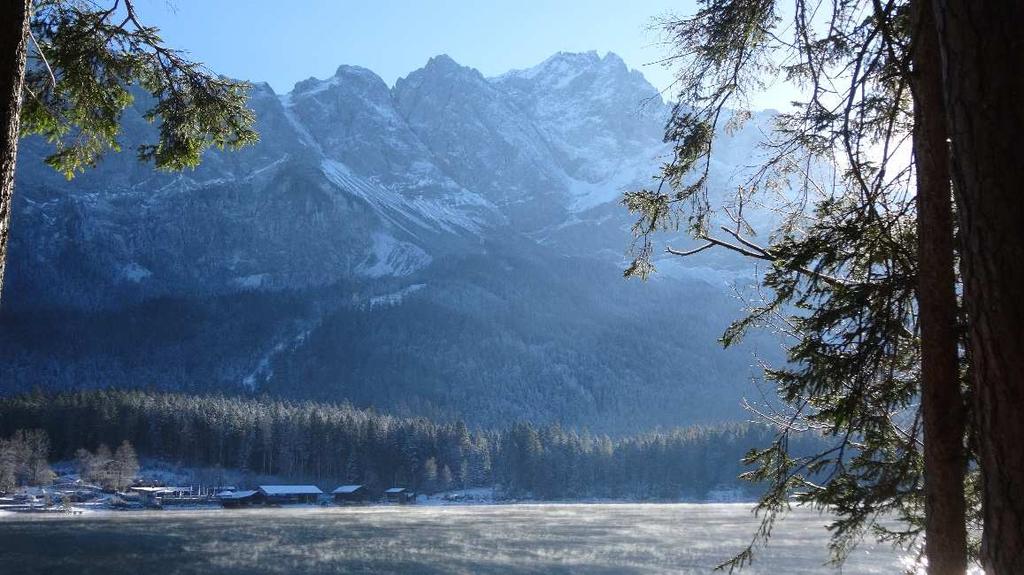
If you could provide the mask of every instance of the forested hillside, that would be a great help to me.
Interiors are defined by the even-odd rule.
[[[182,466],[221,467],[255,475],[273,475],[323,484],[364,483],[374,486],[403,485],[426,491],[497,485],[506,496],[548,499],[591,497],[656,499],[703,498],[713,489],[740,487],[753,494],[757,487],[740,483],[741,459],[749,448],[769,440],[770,430],[760,425],[742,424],[683,428],[614,439],[557,427],[519,423],[497,431],[470,429],[463,422],[437,423],[421,418],[399,418],[336,404],[243,399],[221,396],[192,396],[139,391],[98,390],[51,395],[38,393],[0,399],[0,437],[6,437],[21,429],[42,429],[50,436],[51,460],[71,460],[78,449],[131,442],[142,457],[156,458]]]

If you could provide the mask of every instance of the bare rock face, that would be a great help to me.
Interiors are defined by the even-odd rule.
[[[137,162],[130,151],[153,134],[136,109],[124,116],[123,153],[109,156],[95,169],[68,183],[41,163],[49,149],[41,139],[24,139],[19,158],[4,306],[0,316],[0,376],[10,391],[36,386],[154,385],[172,389],[266,390],[288,396],[343,400],[425,415],[459,415],[484,424],[527,416],[619,429],[628,416],[659,425],[735,416],[738,391],[706,398],[697,381],[719,381],[735,391],[747,380],[749,359],[741,352],[719,353],[713,341],[738,307],[715,289],[726,276],[705,261],[702,269],[680,267],[647,287],[618,278],[629,240],[629,215],[617,204],[622,191],[648,185],[669,149],[660,139],[669,108],[654,88],[615,54],[556,54],[535,67],[490,78],[440,55],[389,88],[374,72],[342,65],[332,78],[300,81],[289,94],[277,95],[266,84],[254,84],[251,103],[257,114],[261,143],[238,152],[209,151],[198,169],[177,174],[162,173]],[[620,359],[652,345],[692,367],[718,352],[722,363],[699,377],[680,382],[678,373]],[[738,147],[714,173],[724,187],[748,153],[759,127],[754,126],[733,136]],[[696,298],[703,304],[687,311],[677,307]],[[679,339],[678,328],[694,336]]]

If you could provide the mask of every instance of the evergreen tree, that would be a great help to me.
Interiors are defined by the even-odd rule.
[[[458,480],[458,486],[461,488],[466,488],[470,483],[471,479],[469,459],[465,458],[462,458],[459,463]]]
[[[286,459],[266,460],[268,473],[321,484],[362,483],[377,491],[403,482],[430,491],[450,488],[454,481],[452,466],[466,464],[462,487],[500,487],[505,496],[542,498],[633,497],[673,500],[685,493],[702,494],[719,485],[736,486],[742,455],[750,443],[768,440],[768,427],[748,425],[682,429],[620,438],[596,438],[560,428],[519,424],[501,431],[470,430],[465,458],[453,459],[468,440],[459,428],[418,419],[399,419],[342,405],[163,394],[138,391],[98,390],[59,394],[0,397],[0,438],[10,434],[13,439],[0,441],[0,479],[11,468],[9,486],[34,481],[19,462],[32,460],[24,454],[36,453],[36,461],[46,461],[46,442],[23,440],[44,433],[51,438],[54,459],[75,458],[80,477],[108,489],[124,489],[138,470],[135,450],[150,457],[161,457],[181,466],[220,469],[220,460],[239,461],[248,453],[248,458],[237,469],[256,469],[264,463],[264,454],[246,447],[267,422],[279,431],[269,438],[269,452],[283,452],[286,445],[301,452]],[[819,443],[794,441],[792,448],[796,454],[810,453]],[[24,427],[41,424],[44,430],[24,433]],[[182,424],[195,430],[185,436],[179,432]],[[8,452],[14,454],[12,467],[5,464]],[[12,451],[6,448],[14,439],[19,447]],[[207,478],[220,483],[218,471]],[[223,437],[223,446],[216,446],[216,437]],[[111,454],[110,443],[121,446]],[[334,449],[325,449],[322,442],[329,442]],[[415,450],[399,448],[415,444]]]
[[[438,470],[436,461],[434,457],[429,457],[425,462],[423,466],[423,472],[421,485],[424,490],[429,493],[435,492],[438,488]]]
[[[19,137],[39,133],[55,146],[55,152],[46,159],[47,163],[68,177],[95,164],[104,152],[120,150],[117,140],[122,112],[135,101],[134,86],[152,95],[153,103],[144,115],[147,120],[159,123],[157,140],[137,149],[140,160],[153,161],[158,169],[179,170],[197,165],[207,147],[236,148],[255,142],[254,115],[246,106],[248,85],[219,77],[164,44],[156,28],[142,25],[132,0],[112,0],[105,6],[72,0],[15,0],[5,9],[0,32],[0,75],[2,88],[0,110],[0,291],[4,272]]]
[[[1024,418],[1019,417],[1024,408],[1024,303],[1021,296],[1024,274],[1024,208],[1020,190],[1024,174],[1018,140],[1024,129],[1024,112],[1019,99],[1024,90],[1024,48],[1019,31],[1024,27],[1024,5],[1016,0],[994,0],[983,2],[944,0],[934,2],[943,68],[943,91],[950,143],[967,323],[973,404],[983,486],[984,532],[982,564],[990,574],[1024,573],[1024,465]]]
[[[767,326],[790,338],[789,366],[766,370],[788,409],[763,414],[781,430],[776,442],[747,459],[758,468],[748,476],[771,484],[759,506],[768,511],[754,543],[768,540],[773,522],[792,497],[837,511],[832,548],[839,562],[866,532],[910,546],[924,530],[929,573],[963,574],[978,545],[966,539],[979,515],[976,474],[982,472],[986,541],[982,562],[1008,574],[1024,564],[1024,538],[1020,537],[1022,510],[1005,499],[1024,485],[1022,456],[1020,418],[1009,416],[1021,402],[1019,369],[1021,312],[1017,261],[1024,257],[1024,223],[1015,194],[1021,163],[1014,157],[1014,139],[1024,123],[1018,102],[1003,95],[1019,92],[1024,54],[1011,31],[1022,22],[1019,3],[929,2],[925,0],[814,3],[752,0],[706,0],[694,16],[663,22],[674,51],[666,61],[677,67],[678,102],[665,132],[676,153],[662,171],[663,188],[628,193],[623,202],[637,214],[637,257],[625,273],[643,278],[655,270],[654,233],[683,226],[698,243],[688,249],[665,248],[670,255],[689,256],[718,247],[769,263],[761,282],[769,295],[726,332],[723,341],[730,345],[753,326]],[[725,201],[713,201],[707,178],[717,136],[745,122],[749,98],[777,74],[802,87],[804,98],[781,116],[755,173]],[[793,457],[788,445],[794,433],[820,429],[836,439],[834,447],[809,457]],[[758,204],[778,215],[767,229],[756,230],[748,214]],[[958,318],[968,321],[971,354],[962,354]],[[881,514],[895,514],[905,524],[892,530],[874,520]],[[740,567],[752,557],[753,544],[728,564]],[[957,236],[965,282],[956,276]],[[962,386],[967,372],[975,382],[969,395]],[[956,294],[962,285],[966,307],[959,310]],[[968,396],[974,400],[976,420],[967,415]],[[949,197],[955,189],[957,226]],[[993,88],[980,78],[998,79],[1000,88]],[[814,483],[807,476],[818,473],[828,480]]]
[[[447,463],[442,468],[438,479],[439,483],[439,487],[441,491],[446,491],[452,487],[454,479],[451,471]]]
[[[360,468],[359,459],[354,449],[351,449],[347,458],[345,466],[345,473],[344,473],[346,481],[350,483],[357,483],[361,481],[363,475]]]

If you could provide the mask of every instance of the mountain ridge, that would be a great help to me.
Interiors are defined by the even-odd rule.
[[[621,280],[631,218],[617,202],[622,191],[650,183],[667,148],[660,136],[669,110],[653,87],[614,54],[557,54],[534,67],[489,78],[442,55],[389,86],[369,69],[341,65],[330,79],[304,79],[285,95],[254,83],[251,104],[257,114],[261,143],[235,153],[209,151],[198,169],[178,174],[159,173],[124,154],[110,156],[68,185],[41,164],[47,145],[37,138],[25,139],[19,157],[7,292],[0,315],[3,391],[42,387],[147,386],[343,400],[412,415],[460,416],[485,425],[524,417],[615,430],[743,418],[738,393],[750,375],[751,352],[761,344],[723,352],[713,342],[741,306],[715,287],[740,273],[715,259],[674,265],[674,271],[645,284]],[[140,119],[141,100],[124,117],[124,149],[146,138],[153,128]],[[647,352],[666,364],[638,361]],[[727,393],[709,393],[718,379]],[[715,173],[741,171],[731,164]]]

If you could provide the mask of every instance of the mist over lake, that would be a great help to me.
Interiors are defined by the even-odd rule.
[[[125,512],[94,513],[82,518],[20,515],[0,517],[0,564],[11,574],[79,573],[84,575],[224,573],[229,574],[327,573],[582,573],[605,574],[646,573],[709,573],[716,564],[743,548],[757,524],[748,504],[559,504],[537,505],[269,509],[231,512],[219,511]],[[839,573],[825,565],[827,532],[822,527],[828,519],[811,510],[797,510],[778,527],[771,544],[744,573],[755,574]],[[898,572],[902,565],[899,553],[871,544],[854,553],[840,572],[850,575]]]

